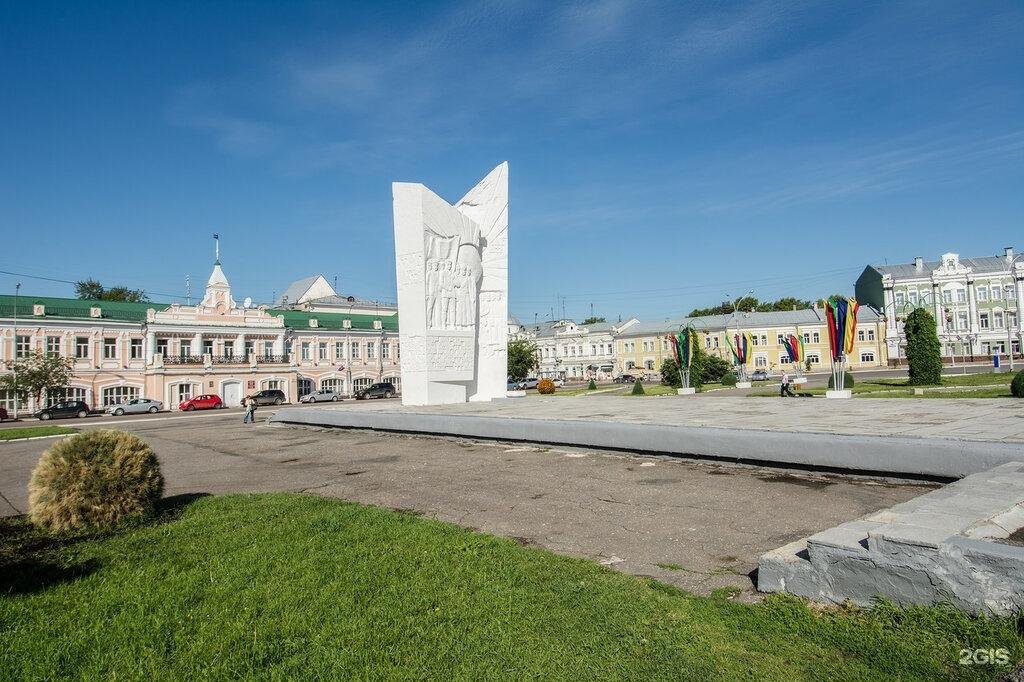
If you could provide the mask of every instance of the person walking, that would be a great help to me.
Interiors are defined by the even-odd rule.
[[[257,403],[254,397],[246,397],[243,402],[245,406],[245,415],[242,423],[255,423],[255,414],[257,407]]]
[[[784,372],[782,376],[780,387],[780,397],[795,397],[795,394],[791,391],[790,386],[791,380],[788,372]]]

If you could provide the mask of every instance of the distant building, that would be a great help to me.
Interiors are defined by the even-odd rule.
[[[886,341],[889,357],[896,363],[904,361],[906,341],[903,326],[906,316],[916,307],[926,307],[934,316],[945,359],[950,362],[960,357],[988,356],[997,352],[1020,354],[1023,343],[1019,307],[1024,294],[1024,260],[1015,255],[1012,247],[1007,247],[1001,256],[962,258],[956,253],[946,253],[938,261],[926,261],[919,256],[913,263],[867,266],[856,282],[857,299],[882,313],[886,323]]]
[[[391,380],[401,389],[397,313],[392,307],[332,306],[321,282],[310,282],[300,295],[302,309],[238,306],[218,259],[214,265],[203,300],[195,306],[149,302],[132,303],[31,296],[0,296],[0,372],[7,372],[4,362],[36,351],[65,356],[73,360],[74,376],[68,389],[44,396],[45,404],[68,398],[83,400],[96,408],[141,396],[163,401],[169,409],[175,409],[181,400],[201,394],[219,394],[228,405],[237,406],[243,396],[264,389],[281,389],[289,402],[316,389],[334,389],[346,394],[380,380]],[[15,400],[11,391],[0,391],[0,404],[12,412]],[[22,411],[39,406],[20,404]]]
[[[561,320],[556,322],[535,326],[532,339],[537,344],[539,365],[538,376],[542,377],[582,381],[587,379],[604,380],[612,378],[621,372],[615,356],[614,337],[618,330],[617,326],[611,323],[603,322],[587,325],[578,324],[571,320]]]

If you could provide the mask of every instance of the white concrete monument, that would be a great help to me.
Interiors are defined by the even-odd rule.
[[[505,397],[507,385],[508,198],[508,165],[505,161],[453,206],[419,183],[393,183],[394,222],[403,405],[420,405],[482,401]]]

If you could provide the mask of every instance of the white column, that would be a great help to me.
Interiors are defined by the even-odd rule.
[[[145,345],[144,356],[146,360],[146,364],[149,365],[153,364],[155,353],[156,339],[155,332],[151,331],[147,331],[145,338]]]
[[[246,338],[244,333],[240,333],[236,336],[235,343],[235,349],[234,353],[235,357],[245,356],[245,342]]]
[[[200,356],[203,354],[202,345],[203,341],[203,337],[201,332],[196,332],[193,337],[192,344],[192,350],[191,354],[194,356]]]
[[[274,342],[274,355],[279,356],[283,356],[285,352],[284,334],[282,333],[277,335]]]

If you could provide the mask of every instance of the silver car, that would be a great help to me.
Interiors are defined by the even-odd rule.
[[[108,406],[105,410],[106,413],[118,416],[135,413],[155,413],[164,409],[163,403],[159,401],[146,398],[139,398],[119,403]]]
[[[320,390],[308,394],[300,398],[300,402],[306,403],[329,402],[341,401],[342,397],[336,390]]]

